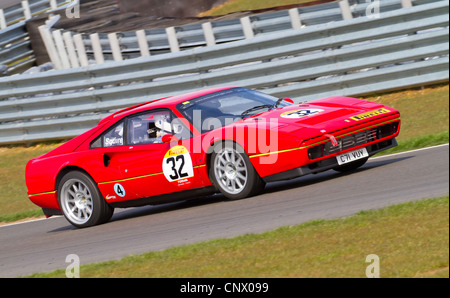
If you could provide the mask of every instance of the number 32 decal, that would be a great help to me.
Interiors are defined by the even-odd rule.
[[[168,151],[165,155],[163,162],[163,171],[166,178],[169,182],[177,181],[189,178],[194,176],[192,160],[188,151],[184,146],[175,146]]]

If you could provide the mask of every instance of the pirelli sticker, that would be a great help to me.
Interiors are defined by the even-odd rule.
[[[350,119],[357,121],[364,120],[373,117],[383,114],[391,112],[390,110],[383,108],[381,108],[376,110],[364,113],[350,117]]]
[[[175,146],[166,152],[164,157],[162,166],[164,175],[169,182],[176,182],[179,187],[191,184],[192,180],[194,176],[193,163],[190,155],[187,149],[183,146]]]

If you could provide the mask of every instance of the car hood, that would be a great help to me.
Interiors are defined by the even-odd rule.
[[[367,101],[357,99],[340,97],[339,99],[344,100],[347,104],[335,102],[336,98],[327,98],[319,101],[315,101],[307,103],[295,104],[285,107],[265,112],[243,119],[240,123],[250,123],[256,121],[277,122],[279,131],[289,133],[300,130],[309,130],[312,134],[319,135],[326,133],[330,133],[345,128],[361,124],[394,114],[400,114],[397,110],[383,105]]]

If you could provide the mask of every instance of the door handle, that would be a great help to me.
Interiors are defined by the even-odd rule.
[[[107,167],[109,166],[111,160],[110,156],[109,156],[106,154],[104,154],[103,157],[104,166]]]

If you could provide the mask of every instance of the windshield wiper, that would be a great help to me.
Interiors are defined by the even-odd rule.
[[[278,108],[278,107],[284,100],[284,98],[279,98],[275,104],[273,105],[272,109],[274,109]]]
[[[259,105],[252,108],[245,110],[242,114],[241,112],[241,117],[243,118],[247,116],[252,115],[255,111],[266,108],[270,110],[274,107],[273,105],[269,105],[265,104],[267,105]]]
[[[243,118],[248,115],[255,111],[256,111],[260,109],[267,108],[269,112],[270,110],[278,108],[279,105],[283,102],[284,98],[279,98],[276,103],[272,105],[268,105],[270,104],[256,106],[254,107],[244,111],[241,115]]]

